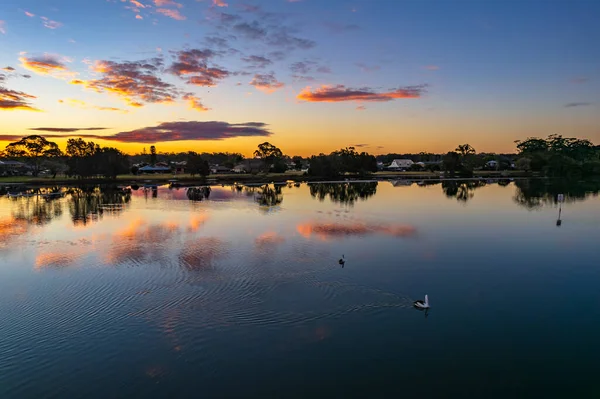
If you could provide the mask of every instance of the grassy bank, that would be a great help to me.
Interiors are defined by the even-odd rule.
[[[174,179],[183,184],[203,184],[264,183],[294,181],[300,182],[305,181],[319,181],[330,180],[331,178],[312,176],[305,176],[302,172],[290,171],[285,173],[253,174],[219,174],[211,175],[204,179],[198,176],[165,174],[141,175],[121,175],[114,179],[91,178],[81,179],[63,176],[52,177],[28,177],[24,176],[6,177],[0,177],[0,184],[7,185],[13,184],[46,185],[98,184],[109,183],[128,185],[135,184],[142,185],[146,183],[165,184]],[[387,179],[442,179],[446,178],[441,172],[378,172],[362,178]],[[525,172],[517,171],[500,172],[492,171],[477,171],[473,177],[478,178],[524,177],[528,176]],[[340,177],[352,179],[361,177],[348,175]]]

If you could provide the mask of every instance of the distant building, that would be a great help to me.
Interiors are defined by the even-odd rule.
[[[388,169],[397,170],[407,169],[411,167],[414,163],[411,159],[395,159],[388,167]]]
[[[232,171],[231,169],[221,165],[215,164],[217,165],[211,165],[210,167],[212,175],[213,174],[225,173],[229,173]]]
[[[0,175],[8,175],[23,174],[27,172],[30,168],[22,162],[7,160],[0,160]]]
[[[232,172],[239,173],[255,173],[259,172],[263,169],[264,165],[263,160],[259,159],[246,159],[239,164],[234,167]]]
[[[155,173],[153,174],[160,173],[171,173],[171,169],[170,167],[162,166],[152,166],[148,165],[140,168],[138,170],[139,173],[151,173],[149,174]]]

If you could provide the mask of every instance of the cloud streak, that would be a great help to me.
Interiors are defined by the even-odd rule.
[[[104,127],[98,127],[76,128],[61,128],[45,127],[41,127],[39,128],[30,128],[27,130],[38,131],[57,133],[69,133],[81,131],[92,131],[105,130],[109,128]]]
[[[319,88],[312,90],[312,87],[307,87],[300,92],[297,97],[300,100],[308,102],[343,102],[347,101],[370,102],[386,102],[398,99],[413,99],[420,98],[425,92],[426,85],[408,86],[395,89],[385,92],[378,92],[371,88],[357,88],[359,89],[348,88],[343,85],[324,85]]]
[[[38,98],[37,97],[20,91],[11,90],[4,87],[0,85],[0,111],[13,110],[21,110],[34,111],[39,112],[40,110],[34,107],[30,104],[30,100]],[[0,83],[3,81],[0,79]]]
[[[202,103],[200,98],[190,93],[189,93],[185,95],[184,94],[183,99],[187,101],[188,105],[189,108],[195,110],[204,112],[210,110],[210,108],[205,107]]]
[[[60,22],[52,20],[46,17],[43,16],[39,18],[41,18],[43,22],[43,26],[49,29],[53,29],[51,30],[57,29],[63,26],[64,25]]]
[[[239,137],[252,137],[269,136],[272,134],[267,128],[267,124],[261,122],[233,123],[217,121],[193,121],[179,122],[163,122],[157,126],[147,127],[125,132],[121,132],[111,135],[76,134],[70,135],[44,135],[47,137],[76,137],[100,139],[126,143],[145,143],[149,144],[153,143],[170,141],[201,140],[222,140]],[[73,133],[83,130],[99,129],[101,128],[35,128],[38,129],[54,129],[50,132],[58,132]],[[0,140],[12,140],[17,136],[11,135],[0,135]]]
[[[173,9],[171,9],[159,8],[155,11],[163,15],[173,19],[181,21],[187,19],[187,17],[181,14],[179,10]]]
[[[565,104],[566,109],[567,108],[576,107],[589,106],[593,104],[590,102],[572,102],[570,103]]]

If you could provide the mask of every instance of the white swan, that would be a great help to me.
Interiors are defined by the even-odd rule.
[[[420,300],[418,300],[414,302],[414,306],[419,309],[429,309],[430,307],[428,299],[428,295],[425,295],[425,299],[424,301]]]

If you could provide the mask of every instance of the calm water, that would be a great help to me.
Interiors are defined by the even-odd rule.
[[[185,189],[134,190],[130,196],[106,189],[60,189],[61,197],[0,198],[0,398],[218,397],[291,398],[326,397],[379,397],[430,398],[600,397],[597,374],[600,351],[600,203],[597,184],[549,185],[542,181],[452,182],[432,185],[380,183],[307,185],[260,188],[212,187],[210,194],[200,190],[189,199]],[[411,305],[428,293],[433,307],[426,315]],[[565,193],[560,226],[556,194]],[[344,254],[347,261],[343,269],[337,261]]]

